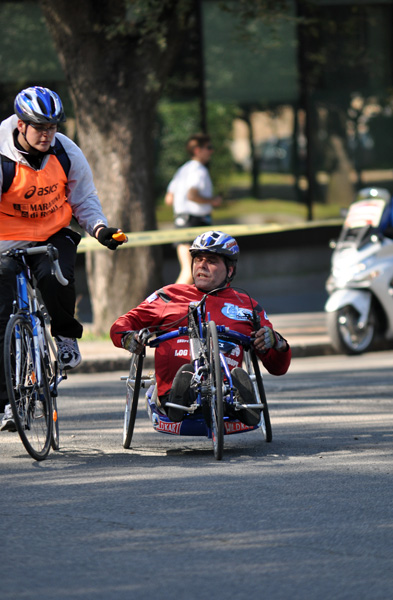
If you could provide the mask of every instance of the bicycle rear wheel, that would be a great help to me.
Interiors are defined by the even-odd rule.
[[[130,370],[126,386],[126,402],[124,415],[123,436],[123,447],[129,450],[133,434],[135,423],[138,405],[141,384],[141,380],[144,358],[143,354],[139,355],[133,354],[131,359]]]
[[[59,450],[60,445],[59,434],[59,425],[57,405],[57,396],[52,396],[52,427],[51,446],[53,450]]]
[[[11,317],[6,327],[4,347],[5,372],[8,397],[11,405],[16,427],[23,444],[32,458],[39,461],[45,459],[49,452],[52,432],[52,404],[49,386],[43,359],[40,354],[41,368],[41,378],[39,382],[35,358],[33,333],[31,325],[24,315],[16,314]]]
[[[263,405],[261,412],[261,418],[260,422],[261,430],[266,442],[272,442],[272,430],[268,406],[262,378],[257,357],[252,347],[249,351],[244,353],[244,357],[247,371],[253,383],[256,397],[257,403]]]
[[[214,456],[217,460],[221,460],[223,455],[224,437],[223,403],[222,384],[222,375],[220,359],[218,339],[216,326],[214,322],[209,321],[206,339],[209,370],[210,396],[211,422],[212,436]]]
[[[52,401],[52,426],[51,445],[52,449],[56,451],[60,449],[59,426],[59,420],[57,400],[58,390],[57,392],[59,373],[59,369],[57,359],[57,351],[51,336],[49,321],[45,317],[46,310],[44,304],[38,314],[40,320],[43,334],[43,351],[45,367]]]

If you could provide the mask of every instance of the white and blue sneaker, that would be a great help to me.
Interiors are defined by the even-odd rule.
[[[59,335],[54,337],[57,345],[58,353],[58,364],[60,369],[72,369],[76,367],[80,364],[82,359],[77,341],[75,338],[69,338]]]
[[[4,416],[0,427],[0,431],[7,431],[14,432],[17,430],[16,427],[12,411],[11,405],[7,404],[5,407],[4,412]]]

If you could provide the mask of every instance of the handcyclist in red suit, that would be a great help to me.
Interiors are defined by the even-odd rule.
[[[143,328],[157,328],[168,329],[173,322],[177,327],[186,325],[190,303],[199,303],[206,294],[205,311],[214,322],[254,338],[254,348],[267,371],[275,376],[287,373],[291,359],[291,350],[287,342],[273,327],[262,307],[248,295],[231,288],[231,282],[235,275],[239,251],[235,238],[219,231],[209,231],[196,238],[191,246],[193,285],[179,284],[168,285],[152,294],[138,306],[116,320],[111,329],[111,337],[115,346],[122,347],[131,352],[139,354],[143,348],[137,333]],[[191,404],[193,400],[189,385],[193,372],[188,349],[188,336],[174,338],[159,345],[155,353],[155,368],[159,399],[162,407],[169,401],[186,406]],[[234,385],[244,403],[255,403],[253,385],[246,371],[241,368],[243,352],[241,346],[237,346],[227,357]],[[259,411],[243,409],[236,413],[237,418],[250,426],[259,422]],[[184,417],[184,412],[169,406],[166,412],[171,420],[178,421]]]

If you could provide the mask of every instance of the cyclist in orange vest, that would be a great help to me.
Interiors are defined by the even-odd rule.
[[[14,105],[15,113],[0,124],[0,253],[12,248],[52,243],[59,251],[60,266],[69,283],[65,288],[51,276],[48,259],[44,255],[30,256],[28,260],[51,318],[52,333],[57,343],[59,366],[66,369],[77,367],[81,360],[77,339],[82,336],[82,325],[75,318],[75,292],[74,271],[79,234],[71,229],[70,223],[74,215],[79,225],[102,244],[113,250],[121,243],[113,239],[112,235],[121,230],[109,227],[94,186],[92,174],[86,159],[78,146],[67,137],[57,131],[58,124],[66,120],[61,100],[56,93],[46,88],[35,86],[23,90],[16,96]],[[8,401],[4,377],[3,356],[4,334],[7,322],[11,313],[16,287],[16,264],[12,259],[2,257],[0,261],[0,412],[5,412],[0,430],[15,430],[11,408]]]

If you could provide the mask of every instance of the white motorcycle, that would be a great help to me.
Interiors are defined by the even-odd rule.
[[[325,287],[330,295],[326,304],[328,332],[333,346],[338,352],[348,354],[359,354],[370,349],[377,340],[393,340],[393,240],[387,234],[392,235],[391,196],[388,190],[380,188],[367,188],[359,192],[357,203],[353,203],[350,207],[338,241],[333,244],[334,250],[332,257],[332,270]]]

